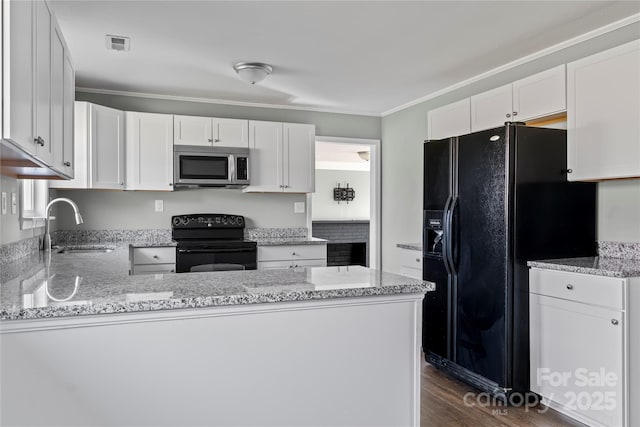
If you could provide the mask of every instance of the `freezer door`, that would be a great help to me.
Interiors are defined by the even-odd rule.
[[[507,327],[508,312],[507,217],[507,136],[505,127],[458,137],[457,151],[457,183],[451,208],[452,240],[451,251],[453,274],[456,278],[455,285],[452,290],[455,303],[454,310],[454,360],[457,364],[502,386],[507,387],[507,350],[508,346]]]
[[[451,194],[452,186],[452,139],[447,139],[443,140],[436,140],[424,142],[424,169],[423,200],[424,210],[441,211],[445,209],[445,205]]]

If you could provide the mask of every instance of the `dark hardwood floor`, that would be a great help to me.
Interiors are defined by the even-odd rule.
[[[423,363],[422,374],[421,399],[421,427],[455,427],[459,426],[478,427],[522,427],[527,426],[544,427],[585,426],[549,408],[542,406],[536,408],[508,407],[495,405],[491,406],[479,404],[475,397],[479,391],[461,382],[451,378],[430,365]],[[471,392],[476,394],[467,396],[467,401],[475,406],[466,405],[464,398],[466,394]]]

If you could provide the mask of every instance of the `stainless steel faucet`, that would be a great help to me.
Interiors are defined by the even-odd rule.
[[[76,204],[70,199],[66,198],[57,198],[50,201],[47,205],[45,209],[45,231],[43,241],[43,250],[47,251],[51,251],[50,225],[50,209],[52,205],[58,202],[65,202],[71,205],[74,211],[75,218],[76,224],[83,224],[83,219]]]

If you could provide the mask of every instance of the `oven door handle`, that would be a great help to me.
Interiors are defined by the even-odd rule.
[[[230,248],[228,249],[178,249],[178,253],[184,254],[195,253],[219,253],[242,252],[256,252],[256,248]]]

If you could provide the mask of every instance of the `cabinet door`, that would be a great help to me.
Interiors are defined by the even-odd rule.
[[[213,145],[216,146],[248,148],[249,147],[248,136],[248,120],[227,119],[215,118],[212,122],[214,139],[213,140]]]
[[[243,190],[246,192],[277,192],[282,191],[283,181],[283,127],[282,123],[273,122],[249,121],[249,146],[251,150],[251,156],[250,175],[251,185]]]
[[[44,162],[50,165],[53,160],[53,155],[50,126],[51,122],[51,39],[52,32],[51,27],[51,15],[47,3],[43,1],[35,1],[35,8],[35,99],[35,121],[34,125],[36,138],[40,138],[36,150],[36,156]]]
[[[568,149],[567,156],[568,168],[573,171],[567,176],[571,181],[640,177],[640,86],[640,40],[631,42],[571,63],[567,64],[568,84],[567,117],[568,121],[567,142]]]
[[[36,154],[36,145],[34,141],[33,108],[34,93],[33,82],[34,69],[33,50],[34,1],[14,1],[2,0],[2,20],[3,28],[10,30],[2,35],[3,69],[2,93],[3,113],[3,120],[2,137],[12,141],[29,154]]]
[[[559,113],[566,110],[566,79],[565,64],[559,66],[531,76],[513,83],[513,119],[519,121],[525,121],[550,115]]]
[[[304,124],[285,124],[283,128],[284,130],[284,161],[283,174],[284,178],[283,183],[285,192],[306,193],[311,193],[315,191],[315,126]]]
[[[126,136],[127,158],[126,190],[158,190],[171,191],[173,187],[173,116],[164,114],[126,112]]]
[[[467,98],[460,101],[432,110],[428,112],[428,139],[435,140],[471,133],[470,104],[470,99]]]
[[[65,173],[64,156],[64,74],[65,55],[63,38],[57,25],[54,24],[52,33],[51,54],[51,143],[53,154],[52,168],[59,172]]]
[[[74,158],[75,154],[74,143],[74,122],[75,82],[75,74],[69,53],[65,49],[65,54],[63,68],[63,151],[63,161],[65,174],[72,178],[75,176],[74,171],[75,166]]]
[[[211,146],[213,142],[212,125],[212,119],[207,117],[187,116],[176,116],[174,118],[174,144],[179,145],[190,145]]]
[[[563,406],[567,410],[589,418],[603,425],[622,425],[625,407],[624,335],[625,321],[623,312],[551,297],[530,294],[530,330],[531,390]],[[591,383],[583,384],[583,378],[590,377],[604,380],[609,378],[610,384],[601,385]]]
[[[91,188],[102,189],[124,189],[124,112],[98,105],[92,104],[90,108],[92,113],[90,126],[91,130],[90,153],[91,165]]]
[[[512,84],[508,84],[497,88],[471,97],[471,128],[472,132],[488,129],[501,126],[507,121],[512,121]]]

